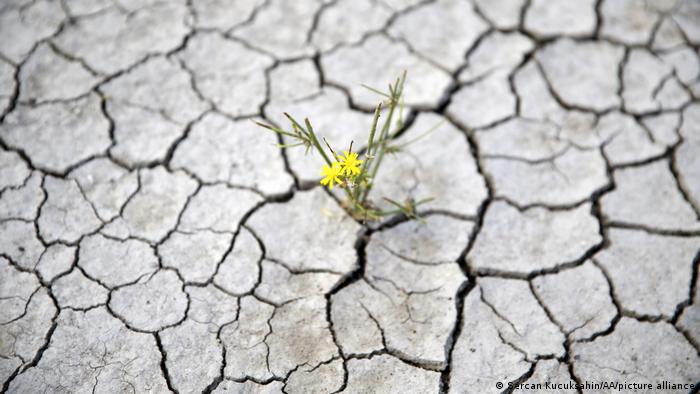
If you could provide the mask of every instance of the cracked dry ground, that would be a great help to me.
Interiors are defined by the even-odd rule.
[[[496,383],[593,381],[697,383],[700,379],[700,60],[700,1],[576,0],[497,0],[177,1],[7,0],[0,5],[0,371],[3,393],[153,392],[316,393],[497,393]],[[410,71],[405,93],[411,111],[400,139],[409,140],[440,120],[443,127],[385,164],[374,197],[438,197],[426,207],[425,224],[397,219],[370,227],[351,220],[331,194],[317,185],[319,161],[298,151],[277,148],[277,137],[253,127],[251,118],[283,124],[282,111],[312,119],[320,132],[339,147],[364,138],[376,97],[358,85],[384,86],[403,69]]]

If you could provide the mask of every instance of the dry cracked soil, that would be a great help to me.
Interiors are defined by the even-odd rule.
[[[527,389],[533,383],[585,384],[569,392],[688,392],[700,382],[700,2],[695,0],[244,0],[5,0],[0,5],[0,385],[3,393],[432,393],[563,392],[558,389]],[[384,86],[406,68],[407,123],[398,138],[407,141],[440,121],[441,128],[391,159],[380,172],[373,197],[436,197],[424,210],[424,223],[395,218],[372,226],[356,222],[345,213],[334,196],[318,185],[319,161],[296,150],[277,147],[284,140],[254,127],[251,119],[284,124],[283,111],[312,119],[319,132],[339,147],[365,138],[377,97],[359,85]],[[666,381],[686,387],[639,391],[584,387],[601,381],[644,384]]]

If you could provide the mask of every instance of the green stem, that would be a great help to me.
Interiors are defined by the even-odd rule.
[[[392,97],[390,105],[389,113],[383,125],[377,145],[378,153],[371,169],[370,178],[371,181],[363,192],[361,199],[362,203],[366,202],[374,180],[384,155],[384,151],[386,146],[386,140],[391,124],[396,106],[396,97]]]
[[[324,159],[329,166],[333,166],[331,161],[321,146],[312,127],[310,122],[307,117],[305,121],[307,127],[307,131],[308,131],[312,141],[311,141],[315,148],[317,149]]]
[[[321,146],[310,122],[307,118],[305,121],[312,143],[322,156],[328,165],[332,167],[332,163],[326,153]],[[349,202],[353,205],[353,209],[356,205],[356,201],[352,194],[347,187],[343,188],[349,200]]]
[[[374,145],[374,138],[378,122],[380,115],[381,107],[381,103],[376,107],[375,111],[368,141],[368,146],[365,155],[365,160],[364,160],[360,174],[357,177],[355,181],[356,185],[354,192],[354,197],[356,201],[361,191],[361,187],[360,186],[363,180],[366,176],[367,170]]]

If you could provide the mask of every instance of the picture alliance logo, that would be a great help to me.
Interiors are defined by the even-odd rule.
[[[604,390],[613,390],[621,392],[640,391],[658,391],[665,392],[671,390],[686,390],[691,391],[695,389],[696,383],[680,383],[668,381],[663,381],[654,383],[622,382],[609,381],[597,382],[590,382],[586,381],[581,383],[570,381],[565,382],[517,383],[509,382],[507,387],[511,390],[517,389],[522,390]],[[503,384],[499,381],[496,385],[496,389],[503,389]]]

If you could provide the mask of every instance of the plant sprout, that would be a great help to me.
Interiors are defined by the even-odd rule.
[[[374,113],[365,151],[353,152],[353,142],[340,155],[324,138],[321,142],[307,117],[302,124],[289,114],[284,113],[291,125],[291,130],[286,130],[267,124],[255,122],[260,126],[287,137],[294,142],[280,146],[284,148],[305,147],[308,153],[313,148],[322,158],[325,163],[322,167],[320,184],[332,190],[336,186],[343,189],[345,194],[344,208],[356,219],[361,221],[378,220],[389,215],[402,214],[413,219],[417,218],[417,207],[433,199],[431,198],[416,201],[409,199],[402,203],[387,197],[383,198],[394,208],[387,210],[380,209],[368,199],[377,175],[386,155],[400,152],[402,148],[428,134],[425,133],[403,144],[392,144],[394,138],[404,127],[403,117],[404,103],[402,98],[406,73],[405,71],[393,84],[389,84],[387,93],[364,85],[363,86],[385,98],[376,107]],[[386,117],[380,125],[380,115],[384,106],[387,112]],[[434,126],[428,133],[435,129]]]

